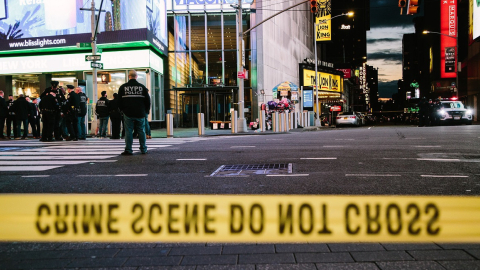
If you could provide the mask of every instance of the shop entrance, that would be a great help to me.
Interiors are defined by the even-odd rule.
[[[214,120],[221,121],[230,121],[231,117],[230,108],[231,110],[233,102],[232,99],[232,94],[230,93],[214,93],[213,96],[214,96],[213,101],[214,99]]]
[[[182,121],[182,127],[191,128],[198,127],[198,123],[197,114],[201,113],[202,105],[202,97],[200,93],[196,94],[189,93],[185,93],[180,95],[181,99]]]

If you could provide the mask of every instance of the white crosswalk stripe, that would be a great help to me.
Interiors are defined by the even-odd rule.
[[[92,162],[116,162],[115,158],[119,156],[124,151],[125,143],[123,140],[89,139],[84,141],[68,142],[64,141],[56,142],[41,143],[35,140],[17,141],[0,141],[0,172],[37,172],[46,171],[70,165],[75,165]],[[147,140],[148,150],[162,149],[195,141],[206,140],[207,138],[157,138]],[[134,154],[139,154],[139,142],[134,140],[133,147]]]

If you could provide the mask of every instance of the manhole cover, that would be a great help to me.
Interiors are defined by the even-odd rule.
[[[273,174],[292,174],[292,163],[287,164],[264,164],[232,165],[224,165],[220,166],[217,170],[209,176],[240,176]]]

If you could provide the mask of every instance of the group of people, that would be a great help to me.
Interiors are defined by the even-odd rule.
[[[14,139],[27,139],[29,123],[31,126],[33,137],[43,142],[64,140],[71,141],[86,140],[85,119],[87,112],[88,97],[82,92],[81,88],[67,85],[67,90],[59,86],[59,81],[52,81],[51,86],[44,91],[38,99],[31,100],[20,93],[15,101],[10,94],[7,102],[4,98],[4,92],[0,90],[0,139],[11,139],[12,124]],[[150,110],[150,97],[148,93],[148,89],[137,81],[137,74],[136,70],[130,70],[128,76],[130,81],[120,86],[118,93],[113,95],[113,100],[108,100],[105,90],[101,93],[101,97],[97,102],[95,111],[99,119],[99,133],[102,138],[106,137],[109,117],[112,122],[112,139],[120,139],[120,128],[123,121],[124,127],[123,132],[125,136],[125,150],[122,155],[133,155],[132,145],[134,137],[138,137],[142,155],[147,153],[146,139],[151,138],[150,129],[147,118]],[[6,136],[2,133],[6,122],[7,126]],[[40,134],[40,118],[43,123],[43,128]],[[20,137],[22,125],[24,133]]]
[[[427,100],[424,96],[418,105],[419,109],[418,111],[419,125],[417,126],[422,127],[427,126],[438,125],[438,124],[440,120],[440,116],[438,112],[443,108],[439,99],[437,99],[434,101],[431,99]]]
[[[67,85],[67,90],[65,91],[63,87],[59,87],[59,81],[51,81],[51,87],[47,88],[40,96],[40,100],[39,109],[41,113],[41,118],[43,123],[43,127],[40,141],[46,142],[49,141],[60,141],[64,140],[71,141],[86,140],[85,123],[85,119],[87,112],[86,103],[87,105],[88,100],[87,96],[83,93],[80,87],[75,88],[73,85]]]

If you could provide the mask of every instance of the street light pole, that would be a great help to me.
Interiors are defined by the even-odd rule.
[[[315,86],[316,106],[316,113],[315,126],[321,126],[320,119],[321,111],[320,113],[318,91],[318,67],[317,50],[316,37],[317,27],[321,24],[323,24],[335,18],[343,16],[353,16],[354,12],[350,12],[346,13],[343,13],[330,18],[329,19],[320,21],[320,23],[316,24],[316,18],[314,21],[314,36],[313,40],[314,42],[315,74]],[[316,14],[313,15],[316,17]]]

